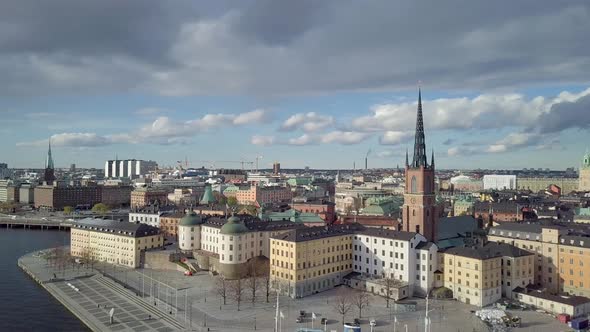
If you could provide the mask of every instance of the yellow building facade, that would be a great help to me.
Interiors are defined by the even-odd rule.
[[[72,256],[88,260],[100,261],[134,268],[142,266],[142,252],[151,249],[162,247],[164,243],[164,238],[159,229],[148,225],[88,218],[78,221],[71,229],[71,241],[70,250]]]
[[[311,295],[331,288],[342,283],[343,277],[352,272],[352,249],[353,233],[337,227],[329,229],[322,227],[310,227],[295,230],[286,234],[276,236],[271,238],[270,269],[270,276],[275,287],[285,294],[295,298]]]
[[[443,267],[443,285],[453,291],[454,298],[461,302],[482,307],[494,303],[502,297],[511,297],[514,288],[526,286],[532,282],[534,266],[533,254],[507,244],[489,243],[480,248],[468,247],[461,247],[451,248],[439,255],[439,267]]]

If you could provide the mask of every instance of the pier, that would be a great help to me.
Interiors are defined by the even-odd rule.
[[[151,305],[136,292],[123,286],[96,270],[78,266],[63,267],[59,268],[52,266],[45,257],[47,250],[30,253],[18,259],[18,265],[21,269],[85,324],[91,331],[152,331],[164,332],[177,331],[187,331],[186,327],[174,318],[171,314]],[[110,312],[114,312],[112,322]]]

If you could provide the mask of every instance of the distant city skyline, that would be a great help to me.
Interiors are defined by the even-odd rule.
[[[578,168],[590,140],[590,81],[586,74],[590,59],[590,47],[584,42],[590,29],[590,6],[587,2],[547,3],[528,1],[516,7],[509,3],[412,3],[385,1],[366,3],[327,1],[323,2],[225,1],[213,4],[175,3],[174,7],[157,1],[99,2],[82,6],[70,1],[60,0],[34,8],[41,23],[21,14],[31,9],[17,2],[0,12],[0,18],[15,28],[0,30],[0,72],[4,80],[0,96],[1,136],[0,161],[19,168],[43,168],[50,137],[55,167],[66,168],[74,162],[78,167],[102,168],[106,160],[115,158],[153,160],[164,166],[186,158],[192,167],[211,166],[241,168],[240,164],[214,163],[205,161],[253,161],[261,155],[260,168],[272,168],[272,163],[279,160],[283,169],[295,168],[336,169],[364,168],[364,157],[370,149],[368,167],[403,167],[406,149],[412,149],[418,84],[422,86],[427,153],[434,149],[438,169],[454,168],[467,169]],[[122,14],[105,20],[101,13],[114,11]],[[71,13],[72,20],[63,20],[62,12]],[[153,26],[156,17],[162,24]]]

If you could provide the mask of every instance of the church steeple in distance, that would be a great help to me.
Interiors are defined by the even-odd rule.
[[[44,166],[48,169],[54,169],[54,163],[52,158],[51,145],[51,141],[49,138],[48,148],[48,152],[46,160],[46,165]]]
[[[416,127],[414,149],[413,161],[411,166],[415,168],[423,167],[428,168],[426,153],[424,128],[423,119],[422,108],[421,93],[421,89],[419,88],[418,104],[417,113]]]

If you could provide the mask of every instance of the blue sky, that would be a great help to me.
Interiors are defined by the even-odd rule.
[[[0,29],[0,71],[5,87],[0,93],[1,138],[0,159],[13,167],[42,167],[50,136],[56,166],[102,167],[107,158],[153,159],[166,166],[187,158],[192,166],[236,167],[240,164],[207,161],[252,160],[260,154],[262,168],[280,160],[283,167],[342,168],[362,167],[366,152],[370,149],[369,167],[392,167],[403,164],[405,149],[412,149],[418,80],[422,86],[427,149],[434,149],[438,168],[470,168],[577,167],[590,137],[590,84],[586,73],[590,60],[590,49],[584,38],[590,27],[590,5],[582,1],[543,4],[533,1],[529,10],[511,9],[503,3],[485,4],[458,1],[452,6],[418,2],[376,1],[366,6],[354,1],[299,2],[275,1],[224,1],[208,9],[190,2],[144,1],[107,1],[84,6],[75,1],[61,0],[45,8],[26,1],[11,2],[0,12],[0,19],[15,29]],[[63,11],[74,12],[73,23],[62,18]],[[157,30],[151,22],[161,15],[161,25]],[[114,10],[121,15],[108,16]]]

